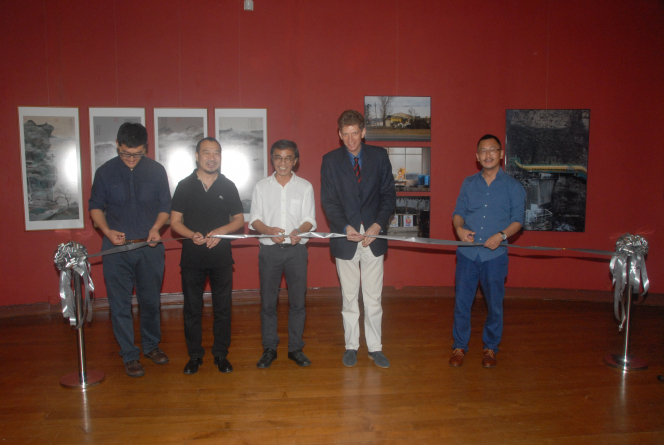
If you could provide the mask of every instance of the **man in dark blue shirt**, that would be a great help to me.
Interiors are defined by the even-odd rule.
[[[117,138],[118,156],[105,163],[96,171],[89,204],[91,217],[103,233],[102,251],[116,246],[147,241],[157,241],[161,239],[160,230],[170,216],[171,199],[166,171],[159,163],[145,156],[147,147],[147,131],[141,124],[125,123],[119,129]],[[139,360],[141,351],[134,343],[134,332],[132,312],[132,294],[135,285],[140,312],[141,343],[144,355],[158,364],[166,364],[169,359],[158,346],[161,340],[160,321],[160,294],[164,271],[164,248],[162,244],[152,244],[148,247],[104,256],[103,268],[112,320],[114,334],[119,344],[126,372],[131,377],[144,376],[144,369]]]
[[[484,354],[482,365],[488,368],[496,366],[496,355],[502,337],[504,285],[508,270],[507,239],[522,228],[524,216],[525,191],[522,185],[499,168],[504,155],[498,137],[487,134],[479,140],[476,157],[484,170],[468,177],[463,182],[453,215],[453,224],[460,241],[482,243],[484,246],[458,247],[457,254],[455,301],[453,335],[454,339],[453,354],[449,362],[451,366],[462,366],[464,357],[467,351],[471,332],[471,309],[479,280],[489,309],[483,332]]]

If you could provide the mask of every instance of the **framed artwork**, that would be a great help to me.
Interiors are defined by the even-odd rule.
[[[402,236],[408,236],[426,238],[430,237],[430,196],[397,196],[395,214],[392,215],[388,226],[387,235]]]
[[[91,164],[92,180],[94,177],[97,169],[107,161],[117,156],[117,149],[116,140],[119,127],[125,122],[138,123],[145,126],[145,108],[89,108],[90,130]]]
[[[388,152],[389,157],[395,182],[396,191],[414,191],[419,192],[430,191],[431,147],[384,147]]]
[[[506,110],[505,172],[521,182],[527,192],[526,201],[524,230],[581,232],[585,232],[586,206],[586,197],[588,173],[589,123],[590,109],[576,109],[572,110]]]
[[[366,132],[365,141],[406,141],[431,142],[431,97],[381,96],[365,96],[364,109]]]
[[[47,230],[84,228],[83,216],[78,108],[48,107],[19,107],[19,126],[21,146],[21,154],[24,206],[26,230]]]
[[[245,219],[249,218],[252,194],[255,184],[260,180],[268,176],[267,120],[267,109],[215,109],[215,136],[222,146],[222,165],[221,172],[237,186],[245,215]]]
[[[196,109],[178,108],[174,109],[154,108],[155,140],[155,159],[165,167],[168,177],[170,190],[172,196],[179,181],[191,174],[196,167],[195,150],[197,143],[207,135],[207,109]]]

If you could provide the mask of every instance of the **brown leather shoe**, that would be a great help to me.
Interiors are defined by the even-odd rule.
[[[457,367],[461,367],[463,364],[464,359],[465,355],[465,351],[463,349],[457,348],[458,349],[454,349],[453,353],[449,361],[450,366]]]
[[[148,353],[144,354],[147,358],[151,359],[154,363],[159,364],[164,364],[169,362],[169,358],[160,348],[156,348],[154,349]]]
[[[145,374],[144,369],[139,360],[133,360],[125,363],[125,369],[128,376],[133,377],[140,377]]]
[[[482,362],[482,366],[486,368],[491,368],[495,367],[497,363],[496,356],[494,351],[490,349],[484,349],[484,356]]]

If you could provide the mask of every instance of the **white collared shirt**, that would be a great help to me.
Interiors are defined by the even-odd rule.
[[[304,223],[309,221],[312,225],[311,232],[316,230],[314,192],[311,183],[292,172],[292,176],[286,186],[281,186],[277,181],[274,173],[267,178],[260,180],[253,189],[249,225],[249,229],[254,230],[252,223],[258,220],[270,227],[278,227],[285,230],[286,235],[290,234],[293,230],[298,228]],[[276,244],[269,238],[260,238],[261,243],[267,245]],[[302,238],[301,243],[306,243],[308,239]],[[290,239],[286,236],[285,243],[289,243]]]

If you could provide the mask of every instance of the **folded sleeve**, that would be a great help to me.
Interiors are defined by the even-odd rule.
[[[317,226],[315,219],[315,204],[313,186],[309,183],[307,183],[302,202],[301,215],[302,215],[301,219],[298,224],[300,227],[303,223],[308,222],[312,224],[311,232],[316,230]]]

